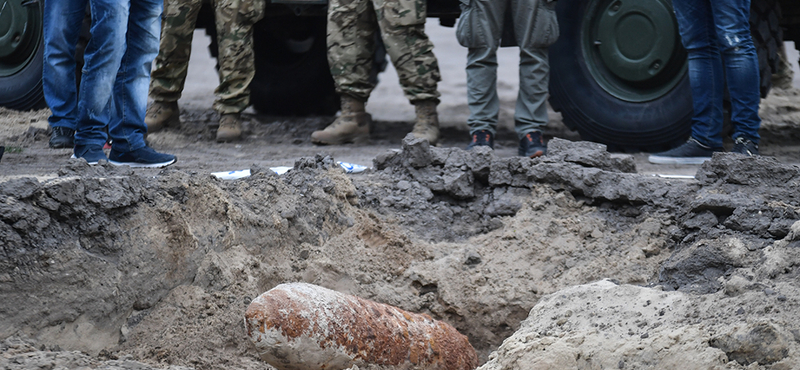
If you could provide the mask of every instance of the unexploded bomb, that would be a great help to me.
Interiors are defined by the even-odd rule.
[[[478,364],[476,353],[467,338],[450,325],[433,319],[426,315],[412,313],[390,306],[305,283],[281,284],[259,296],[249,306],[245,315],[245,322],[248,335],[255,345],[262,359],[279,370],[333,370],[344,369],[354,366],[379,365],[391,369],[444,370],[473,370]]]

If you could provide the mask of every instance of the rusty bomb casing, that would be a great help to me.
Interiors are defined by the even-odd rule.
[[[262,359],[279,370],[333,370],[346,369],[353,366],[379,365],[391,369],[440,370],[472,370],[478,366],[477,354],[467,338],[450,325],[433,319],[426,315],[411,313],[389,305],[374,302],[306,283],[293,283],[279,285],[256,298],[249,306],[245,315],[245,325],[249,337],[255,345]]]

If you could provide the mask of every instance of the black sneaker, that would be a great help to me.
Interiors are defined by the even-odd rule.
[[[706,161],[711,159],[714,152],[722,152],[724,148],[711,148],[702,144],[693,138],[690,138],[687,142],[676,148],[663,152],[650,155],[648,161],[655,164],[701,164]]]
[[[539,157],[545,155],[547,150],[546,146],[545,146],[541,132],[537,131],[531,131],[524,136],[520,141],[518,149],[518,155],[533,158]]]
[[[49,147],[55,149],[70,148],[74,148],[74,138],[75,130],[65,127],[53,127],[51,135],[49,141]]]
[[[147,146],[130,152],[122,152],[112,149],[109,156],[109,163],[120,166],[125,165],[132,167],[143,168],[158,168],[167,166],[176,162],[176,158],[174,155],[159,153]]]
[[[750,140],[743,137],[738,137],[735,141],[734,146],[731,151],[733,153],[740,154],[748,156],[755,156],[759,155],[758,145],[754,143]]]
[[[91,165],[96,165],[101,160],[108,161],[108,159],[103,151],[101,146],[78,145],[74,147],[74,153],[71,158],[81,158],[87,161]]]
[[[478,130],[472,134],[472,139],[466,150],[470,150],[475,147],[480,146],[487,146],[493,149],[494,141],[494,134],[487,130]]]

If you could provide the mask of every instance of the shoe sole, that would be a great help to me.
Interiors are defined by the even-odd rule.
[[[539,150],[527,156],[528,157],[532,159],[533,158],[541,157],[541,156],[545,155],[545,152],[543,150]]]
[[[147,163],[129,162],[120,162],[109,160],[108,162],[114,165],[119,166],[128,166],[132,168],[158,168],[165,167],[172,164],[176,162],[174,158],[173,160],[167,162],[155,163],[145,164]]]
[[[79,158],[77,157],[73,154],[71,157],[71,159],[82,159],[86,161],[89,165],[97,165],[99,162],[100,161],[90,162],[84,158]]]
[[[648,157],[648,162],[655,164],[667,164],[690,165],[698,165],[703,163],[711,159],[710,157],[674,157],[656,156],[652,155]]]
[[[313,144],[322,145],[338,145],[351,144],[360,145],[365,144],[369,142],[369,136],[355,136],[357,137],[352,137],[336,141],[326,141],[318,139],[312,138],[311,140]]]

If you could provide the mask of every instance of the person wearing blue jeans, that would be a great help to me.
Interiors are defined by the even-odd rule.
[[[177,160],[173,155],[158,153],[146,145],[144,139],[147,129],[144,121],[152,62],[158,52],[163,0],[89,0],[92,16],[91,37],[84,55],[85,62],[79,92],[77,123],[75,137],[74,157],[83,158],[91,164],[103,159],[115,165],[128,165],[132,167],[162,167],[173,163]],[[103,151],[103,147],[109,135],[113,141],[108,158]],[[103,130],[108,124],[108,134]],[[68,2],[73,0],[59,0]]]
[[[723,106],[724,90],[727,84],[731,105],[731,121],[734,131],[732,135],[734,142],[733,152],[750,156],[758,155],[759,129],[761,121],[758,115],[760,99],[760,80],[758,59],[749,28],[750,0],[672,0],[683,44],[688,52],[689,76],[693,100],[694,114],[692,120],[691,138],[684,145],[668,151],[651,155],[648,161],[660,164],[699,164],[711,158],[713,153],[723,151],[722,129],[723,125]]]
[[[77,123],[77,112],[78,96],[76,84],[76,64],[75,55],[88,0],[44,0],[43,30],[44,34],[44,60],[42,82],[45,100],[50,108],[52,113],[48,120],[52,130],[49,144],[50,148],[72,148],[74,144],[74,135]]]

